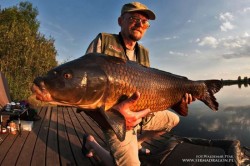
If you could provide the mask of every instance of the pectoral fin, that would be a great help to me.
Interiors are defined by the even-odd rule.
[[[100,111],[107,121],[115,133],[117,137],[120,141],[123,141],[125,139],[126,129],[126,122],[124,117],[116,110],[111,108],[112,109],[110,109],[106,111],[104,109],[100,109]]]

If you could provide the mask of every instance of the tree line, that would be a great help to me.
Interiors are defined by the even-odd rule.
[[[56,56],[57,52],[54,45],[54,39],[50,38],[48,39],[42,34],[39,31],[40,22],[37,20],[38,12],[37,8],[34,8],[31,3],[27,2],[21,2],[16,6],[10,7],[8,8],[0,9],[0,71],[4,74],[7,79],[10,90],[10,95],[12,100],[23,100],[32,94],[31,93],[30,88],[35,77],[45,74],[46,71],[57,65]]]

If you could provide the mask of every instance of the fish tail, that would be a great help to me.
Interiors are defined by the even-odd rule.
[[[223,87],[223,84],[221,80],[208,80],[204,81],[204,82],[207,88],[205,94],[200,100],[202,101],[210,108],[214,111],[217,111],[218,109],[219,104],[218,103],[216,100],[216,99],[214,95],[216,93]]]

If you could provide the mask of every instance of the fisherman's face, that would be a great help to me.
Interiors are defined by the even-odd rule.
[[[121,33],[127,37],[128,38],[134,41],[139,41],[144,35],[146,31],[149,27],[150,26],[148,20],[148,18],[142,14],[136,12],[132,12],[130,13],[126,13],[119,18],[120,20],[119,24],[121,27]]]

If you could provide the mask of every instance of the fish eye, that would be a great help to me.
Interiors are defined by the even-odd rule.
[[[68,73],[64,73],[64,75],[63,75],[65,79],[71,79],[72,78],[72,74]]]

